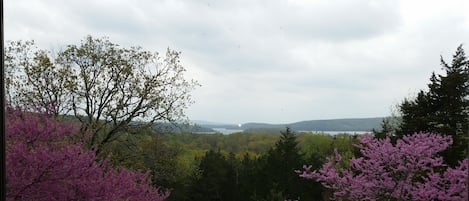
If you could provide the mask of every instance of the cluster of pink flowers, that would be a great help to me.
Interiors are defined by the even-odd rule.
[[[7,145],[6,149],[7,179],[7,200],[137,200],[151,200],[162,201],[168,197],[169,193],[159,193],[157,189],[152,187],[148,175],[123,169],[116,169],[110,166],[106,161],[100,162],[93,151],[84,149],[82,145],[73,141],[77,134],[75,127],[70,124],[59,122],[43,114],[36,114],[21,112],[17,110],[7,109],[6,120],[6,133]]]
[[[369,135],[361,136],[359,145],[355,145],[360,149],[362,157],[351,159],[349,168],[339,168],[342,159],[339,153],[335,150],[335,157],[330,157],[320,170],[311,170],[311,166],[305,166],[303,171],[297,171],[301,177],[315,180],[322,183],[324,187],[334,190],[334,197],[338,200],[409,200],[422,201],[435,200],[464,201],[468,200],[468,159],[462,160],[456,168],[447,167],[437,154],[447,148],[452,142],[451,137],[428,133],[419,133],[413,135],[409,135],[397,140],[396,145],[392,144],[390,139],[376,139]]]

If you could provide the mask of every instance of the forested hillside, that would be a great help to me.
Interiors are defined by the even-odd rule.
[[[215,134],[199,134],[202,129],[191,127],[185,130],[179,126],[189,123],[185,111],[192,104],[191,92],[200,84],[183,76],[186,70],[179,61],[180,53],[169,49],[164,56],[137,47],[125,48],[111,42],[106,38],[95,38],[88,36],[78,45],[70,45],[57,53],[40,50],[30,41],[11,42],[5,51],[6,83],[6,128],[7,200],[138,200],[210,201],[361,200],[444,200],[467,201],[468,189],[469,98],[469,63],[462,46],[458,47],[450,64],[441,59],[443,73],[431,75],[428,89],[421,90],[415,98],[408,98],[398,105],[399,117],[308,121],[283,125],[247,124],[241,126],[245,131],[229,135]],[[311,130],[373,131],[373,133],[358,135],[343,134],[329,135]],[[174,128],[181,129],[173,133]]]
[[[352,145],[358,137],[345,134],[333,136],[325,134],[309,133],[296,134],[288,130],[283,129],[282,133],[274,134],[254,134],[238,133],[229,135],[215,134],[159,134],[149,129],[140,136],[128,136],[113,143],[109,152],[114,154],[112,160],[115,165],[123,165],[128,168],[138,170],[151,170],[153,179],[163,188],[172,189],[169,200],[258,200],[262,199],[275,200],[281,200],[286,196],[293,197],[301,197],[305,200],[314,200],[321,197],[324,189],[317,182],[302,180],[294,171],[302,168],[309,161],[314,161],[315,167],[319,168],[326,160],[327,156],[331,155],[335,149],[345,152],[345,158],[351,158],[356,150]],[[281,164],[289,164],[282,169],[278,169]],[[265,178],[273,179],[267,182]],[[132,146],[127,145],[132,141]]]
[[[350,119],[341,119],[319,120],[313,120],[284,124],[278,124],[256,123],[249,123],[241,124],[241,126],[236,125],[224,124],[209,124],[199,123],[200,127],[214,128],[241,129],[248,132],[258,131],[262,129],[272,131],[268,133],[278,133],[278,131],[287,127],[288,127],[296,131],[371,131],[374,129],[380,129],[380,124],[384,118],[352,118]]]

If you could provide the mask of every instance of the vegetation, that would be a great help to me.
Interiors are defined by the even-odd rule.
[[[313,171],[311,167],[306,167],[301,176],[322,182],[326,187],[333,190],[335,199],[358,200],[468,200],[467,183],[468,176],[469,114],[469,61],[465,55],[463,48],[459,46],[453,56],[452,65],[447,64],[442,57],[441,62],[446,74],[440,75],[432,74],[428,91],[420,91],[415,99],[406,99],[399,105],[400,117],[385,118],[382,123],[383,131],[375,132],[375,140],[368,136],[362,138],[359,147],[361,151],[360,157],[351,161],[347,169],[341,169],[336,165],[341,162],[341,157],[337,152],[335,158],[329,158],[327,163],[319,171]],[[438,133],[444,135],[431,134],[429,133]]]
[[[80,122],[81,132],[91,135],[87,143],[97,152],[101,151],[104,145],[114,140],[123,133],[129,133],[129,125],[134,121],[143,121],[149,126],[158,121],[176,122],[184,116],[184,111],[191,102],[190,95],[191,90],[198,84],[194,81],[187,81],[184,77],[185,68],[181,65],[179,59],[180,53],[168,49],[164,56],[144,50],[138,47],[123,48],[111,42],[105,38],[99,39],[88,36],[78,45],[69,45],[63,50],[55,54],[36,48],[33,42],[10,42],[6,49],[5,64],[7,81],[6,85],[8,102],[11,106],[24,108],[29,110],[42,112],[46,109],[56,115],[73,115]]]
[[[451,137],[425,133],[405,136],[393,145],[389,137],[385,139],[375,139],[371,136],[367,135],[361,137],[359,146],[362,157],[352,159],[346,169],[341,168],[342,157],[336,150],[335,157],[329,157],[327,161],[319,171],[312,171],[310,166],[305,167],[303,172],[299,171],[301,177],[318,180],[326,187],[334,190],[334,199],[341,200],[414,200],[418,201],[439,200],[468,200],[468,183],[467,185],[469,160],[465,159],[455,168],[449,168],[437,154],[447,148],[452,142]]]
[[[6,156],[8,187],[6,194],[8,200],[108,200],[163,200],[168,196],[168,192],[159,193],[157,188],[152,187],[148,175],[119,168],[113,168],[105,161],[98,162],[94,151],[85,150],[79,143],[74,142],[78,130],[72,125],[57,121],[43,114],[36,114],[21,112],[17,110],[7,109],[6,135],[7,141]]]
[[[244,124],[240,127],[246,132],[253,133],[273,133],[277,134],[286,127],[290,128],[297,131],[370,131],[373,129],[378,129],[380,126],[380,122],[384,119],[380,118],[356,118],[354,119],[343,119],[321,120],[316,120],[304,121],[287,124],[272,124],[254,123],[250,123]]]
[[[293,170],[299,170],[306,161],[314,161],[318,168],[326,161],[326,157],[336,149],[347,151],[352,156],[354,136],[344,135],[332,136],[324,134],[308,133],[294,134],[290,129],[282,134],[254,134],[238,133],[229,135],[215,134],[159,134],[155,131],[147,130],[143,136],[132,135],[127,141],[132,141],[133,146],[126,146],[130,143],[117,140],[113,143],[111,153],[115,153],[111,158],[114,164],[137,170],[150,170],[153,179],[163,188],[171,190],[170,200],[282,200],[286,197],[295,198],[300,197],[305,200],[315,200],[322,196],[322,188],[319,183],[305,180],[298,177]],[[288,185],[290,190],[284,190]]]
[[[351,200],[467,200],[467,136],[463,128],[468,127],[469,63],[461,46],[456,50],[451,66],[442,61],[444,75],[432,75],[428,91],[421,91],[415,99],[406,99],[399,107],[402,116],[384,119],[382,131],[361,137],[343,134],[333,136],[319,133],[296,133],[282,125],[275,125],[271,130],[260,124],[247,124],[251,131],[229,135],[211,134],[169,133],[168,128],[177,127],[184,118],[184,110],[191,102],[190,93],[198,84],[183,77],[184,69],[179,62],[179,53],[170,50],[163,56],[136,48],[122,48],[104,38],[96,39],[88,36],[78,45],[70,45],[56,54],[36,49],[33,42],[12,42],[6,50],[6,82],[8,107],[7,128],[8,200],[165,200],[185,201],[214,200],[272,201],[295,200],[327,200],[331,198]],[[331,127],[331,121],[289,123],[297,131],[314,126]],[[341,120],[347,130],[365,126],[371,121]],[[297,176],[304,164],[310,164],[301,174],[303,178]],[[376,117],[373,124],[381,121]]]
[[[428,85],[429,91],[420,91],[414,100],[404,100],[399,107],[402,118],[402,122],[399,127],[397,133],[399,137],[407,133],[424,132],[428,132],[439,133],[452,136],[454,143],[443,153],[445,161],[452,166],[457,165],[459,161],[467,157],[468,152],[469,134],[469,61],[466,56],[462,47],[463,46],[459,46],[454,54],[451,65],[447,64],[441,57],[441,64],[445,74],[437,75],[433,72]]]

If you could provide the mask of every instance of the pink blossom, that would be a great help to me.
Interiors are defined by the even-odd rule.
[[[298,171],[299,175],[307,179],[314,179],[322,184],[327,188],[334,190],[334,197],[338,200],[415,200],[419,201],[436,200],[463,201],[468,200],[468,159],[462,160],[457,168],[448,168],[437,154],[447,148],[452,142],[451,137],[428,133],[419,133],[412,135],[405,136],[393,145],[390,139],[375,139],[371,136],[367,135],[360,138],[360,144],[356,145],[360,150],[363,157],[355,158],[350,161],[350,167],[346,169],[338,168],[334,165],[342,160],[337,152],[335,157],[330,157],[320,170],[312,170],[306,165],[303,171]]]
[[[50,201],[59,200],[152,200],[161,201],[168,197],[169,193],[158,194],[158,189],[151,187],[149,175],[122,169],[114,169],[105,161],[99,163],[94,152],[85,149],[78,143],[74,143],[74,138],[77,130],[70,124],[59,122],[42,114],[27,113],[16,110],[7,109],[6,120],[6,131],[7,145],[6,149],[7,179],[7,200],[45,200]]]

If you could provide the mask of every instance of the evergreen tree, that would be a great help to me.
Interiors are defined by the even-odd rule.
[[[227,163],[227,174],[226,176],[227,182],[224,187],[225,189],[224,193],[225,199],[222,200],[230,200],[234,201],[241,200],[240,197],[240,191],[239,170],[239,161],[235,156],[234,152],[230,152],[228,156],[226,161]]]
[[[241,161],[240,168],[239,176],[239,180],[240,200],[247,201],[254,201],[257,196],[258,187],[262,185],[264,178],[259,176],[261,172],[259,159],[254,158],[253,160],[249,154],[250,153],[246,153]]]
[[[380,126],[381,126],[381,130],[374,129],[373,127],[372,132],[373,133],[375,138],[383,139],[387,137],[389,137],[395,141],[396,131],[399,127],[401,123],[401,118],[393,115],[382,119]]]
[[[310,195],[304,193],[310,193],[312,186],[312,182],[306,181],[300,178],[295,174],[295,170],[301,169],[302,165],[304,161],[297,142],[296,140],[297,136],[288,127],[284,133],[283,131],[280,138],[276,143],[272,150],[271,148],[265,157],[265,165],[263,169],[265,189],[261,191],[265,200],[280,200],[293,199],[310,200]]]
[[[461,160],[467,156],[468,133],[467,129],[469,126],[468,122],[469,112],[469,62],[461,45],[459,46],[454,54],[451,66],[441,58],[441,65],[446,74],[440,75],[433,73],[431,77],[428,91],[420,91],[414,101],[406,99],[399,107],[402,117],[402,123],[398,131],[398,137],[409,133],[424,132],[428,132],[439,133],[452,136],[453,140],[453,145],[443,153],[445,161],[452,166],[457,165],[457,161]]]
[[[234,171],[231,165],[221,153],[210,150],[205,155],[202,159],[199,166],[200,173],[200,177],[195,180],[190,191],[190,200],[197,201],[226,201],[237,200],[236,190],[235,192],[236,187],[235,186],[236,182],[233,178]]]

